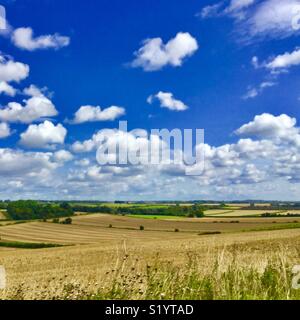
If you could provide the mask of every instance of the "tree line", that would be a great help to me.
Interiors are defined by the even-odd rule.
[[[54,204],[45,203],[41,203],[37,201],[29,200],[20,200],[18,201],[9,202],[7,206],[7,214],[10,219],[15,220],[28,220],[43,219],[47,219],[72,216],[74,214],[74,210],[72,208],[68,203]]]
[[[198,217],[203,217],[204,215],[203,209],[200,205],[185,206],[173,205],[175,206],[157,207],[150,207],[136,206],[120,207],[98,206],[73,205],[72,207],[75,212],[96,213],[116,214],[127,215],[156,215],[175,216]]]

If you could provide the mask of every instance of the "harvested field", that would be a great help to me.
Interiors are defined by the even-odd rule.
[[[284,214],[284,212],[276,210],[253,210],[241,209],[239,210],[228,210],[223,212],[211,214],[209,211],[212,211],[210,210],[205,212],[205,215],[215,216],[230,217],[236,217],[259,216],[265,213],[282,214]]]
[[[72,225],[65,225],[48,222],[27,222],[29,223],[2,226],[0,231],[2,239],[8,241],[12,241],[69,244],[106,243],[119,239],[123,240],[138,239],[142,241],[149,241],[178,239],[182,239],[188,237],[195,237],[206,232],[219,232],[223,233],[272,228],[275,220],[270,218],[246,219],[238,219],[192,218],[188,218],[176,220],[146,219],[100,214],[94,214],[74,217]],[[296,220],[289,218],[278,218],[276,226],[281,225],[289,229],[291,222],[300,221],[300,218]],[[144,227],[144,231],[139,230],[141,225]]]
[[[47,222],[30,222],[0,227],[0,234],[3,242],[59,244],[68,246],[55,248],[31,249],[21,249],[0,247],[0,264],[5,266],[7,273],[8,287],[0,292],[0,299],[86,299],[92,296],[96,299],[159,299],[162,289],[169,299],[207,298],[208,291],[198,288],[194,296],[186,295],[184,287],[167,289],[165,280],[169,279],[172,283],[186,286],[189,281],[185,277],[192,272],[205,282],[210,281],[215,294],[209,298],[220,299],[220,288],[226,288],[228,284],[219,282],[214,276],[214,265],[218,265],[218,277],[229,268],[237,275],[260,272],[267,272],[270,263],[277,266],[274,272],[281,274],[282,258],[291,267],[300,257],[296,246],[300,244],[300,228],[268,231],[262,231],[267,228],[279,227],[288,228],[295,225],[295,220],[300,222],[300,218],[208,218],[185,218],[177,220],[146,219],[102,214],[74,216],[72,226]],[[258,274],[251,281],[253,288],[247,284],[244,290],[249,290],[248,298],[263,298],[270,291],[262,286],[260,275]],[[278,293],[269,298],[280,297],[284,299],[298,297],[297,292],[292,296],[278,277]],[[148,275],[151,267],[157,288],[150,295],[147,286],[151,286]],[[120,290],[115,293],[111,291],[112,283],[117,282],[121,287],[126,278],[126,290]],[[239,287],[241,279],[236,278],[237,283],[233,282],[230,285],[237,286],[237,290],[243,290]],[[227,291],[226,298],[239,298]],[[182,277],[182,281],[175,281],[175,277]],[[174,296],[174,292],[183,292],[178,296]],[[222,234],[212,234],[218,230]],[[139,230],[142,224],[145,230]],[[285,277],[291,277],[288,272]],[[259,230],[254,232],[245,230]]]
[[[152,266],[159,266],[159,271],[164,273],[168,270],[180,270],[186,275],[187,262],[191,259],[198,266],[195,270],[200,278],[210,274],[215,263],[217,260],[219,273],[232,265],[233,261],[237,261],[236,271],[251,267],[257,270],[264,270],[271,258],[278,264],[283,259],[291,266],[298,261],[298,255],[295,248],[300,245],[300,229],[265,232],[256,232],[228,234],[198,237],[192,234],[185,234],[185,238],[180,238],[174,233],[169,233],[167,238],[164,233],[161,238],[154,240],[135,231],[130,238],[126,238],[127,232],[119,229],[119,238],[115,237],[109,241],[102,241],[98,243],[57,248],[30,250],[24,249],[0,249],[0,264],[5,265],[8,277],[8,286],[6,290],[0,292],[0,298],[21,299],[78,299],[87,297],[87,295],[98,294],[103,298],[147,298],[145,285],[140,286],[136,280],[130,280],[126,285],[134,291],[124,291],[122,296],[115,296],[109,291],[114,280],[124,277],[130,279],[137,276],[146,281],[144,271],[147,265]],[[281,298],[287,298],[287,291],[280,285]],[[252,293],[254,298],[267,293],[264,291]],[[261,284],[259,279],[254,279],[256,288]],[[209,277],[213,282],[213,276]],[[216,298],[218,298],[216,286]],[[231,283],[235,287],[235,282]]]

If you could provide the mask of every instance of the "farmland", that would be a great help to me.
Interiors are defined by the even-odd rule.
[[[5,215],[6,211],[4,210],[0,210],[0,220],[2,220],[6,219],[6,213]]]
[[[261,209],[252,210],[242,209],[242,210],[238,208],[238,209],[231,210],[233,209],[225,209],[227,210],[221,209],[214,209],[205,211],[205,215],[207,216],[228,217],[248,217],[253,216],[253,217],[257,216],[257,217],[262,215],[266,213],[282,215],[298,215],[300,214],[300,210],[292,210],[294,209],[288,210],[271,210],[273,209],[265,210],[259,210]]]
[[[267,212],[270,212],[279,213],[278,211],[274,210],[268,210],[270,211],[262,210],[247,210],[243,209],[243,210],[238,209],[236,210],[209,210],[205,212],[205,215],[209,216],[228,217],[244,217],[255,216],[259,216]]]
[[[256,229],[261,229],[261,230],[273,228],[281,226],[287,229],[296,222],[300,222],[300,218],[293,219],[289,218],[267,219],[269,218],[254,218],[246,220],[242,219],[233,220],[229,219],[216,219],[206,218],[200,219],[194,218],[186,218],[170,219],[167,217],[163,219],[148,219],[110,215],[99,214],[74,216],[72,225],[66,226],[49,222],[33,222],[21,224],[14,224],[2,227],[0,231],[2,240],[13,241],[23,241],[46,242],[64,244],[84,244],[109,242],[117,240],[121,237],[123,240],[130,241],[136,237],[144,241],[152,241],[164,238],[171,239],[184,238],[188,236],[192,238],[197,238],[199,234],[203,234],[207,232],[230,233],[239,232]],[[144,228],[144,232],[139,231],[142,224]],[[175,233],[176,230],[180,231]]]
[[[188,299],[259,298],[267,299],[271,298],[298,299],[298,292],[291,290],[290,283],[285,282],[292,276],[290,268],[300,260],[300,254],[296,247],[300,245],[300,217],[265,218],[244,216],[231,218],[223,215],[213,216],[208,215],[204,218],[160,217],[127,216],[104,214],[76,214],[71,225],[58,224],[51,221],[29,221],[25,223],[9,224],[0,226],[0,236],[3,243],[19,243],[21,248],[0,247],[0,264],[6,267],[8,279],[8,288],[0,292],[0,298],[9,299],[112,299],[150,299],[155,298]],[[261,285],[273,287],[274,283],[267,284],[261,280],[272,265],[276,277],[276,292],[270,297],[267,289]],[[234,270],[233,286],[236,286],[236,293],[225,291],[228,285],[227,270]],[[251,275],[254,288],[242,282]],[[35,249],[26,249],[24,243],[37,244]],[[211,289],[203,292],[203,283],[210,283]],[[168,286],[168,281],[178,283],[178,288]],[[187,292],[184,286],[194,288],[195,292]],[[159,287],[153,287],[153,279],[158,283],[163,282]],[[112,292],[113,282],[118,286],[118,290]],[[190,278],[192,274],[197,275],[197,281]],[[175,276],[183,281],[173,281]],[[216,278],[225,276],[221,282]],[[148,272],[154,272],[150,278]],[[51,247],[59,244],[62,247]]]

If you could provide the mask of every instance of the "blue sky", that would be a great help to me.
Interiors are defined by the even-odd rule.
[[[10,183],[9,188],[0,189],[0,198],[18,197],[115,200],[120,199],[243,199],[256,198],[294,200],[299,198],[298,186],[300,175],[298,167],[300,133],[297,124],[299,118],[300,90],[297,16],[300,12],[300,0],[250,0],[198,1],[178,0],[171,3],[167,0],[153,1],[90,0],[84,1],[9,0],[0,2],[6,8],[7,30],[0,33],[0,166],[0,175]],[[119,120],[127,120],[129,129],[140,128],[146,130],[156,128],[205,129],[207,167],[202,177],[186,178],[180,169],[155,167],[102,168],[95,162],[96,144],[92,136],[102,129],[117,128]],[[88,150],[83,150],[88,143],[95,144]]]

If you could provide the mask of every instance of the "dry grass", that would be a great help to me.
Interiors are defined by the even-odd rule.
[[[197,231],[201,227],[215,225],[210,218],[206,218],[200,223],[195,219],[187,221],[164,221],[142,220],[145,228],[153,228],[154,231],[127,230],[141,225],[141,219],[132,219],[124,217],[100,215],[74,217],[74,224],[70,226],[36,222],[4,227],[0,228],[0,234],[9,240],[19,241],[23,240],[41,242],[75,243],[76,245],[67,247],[31,250],[25,249],[10,249],[0,248],[0,264],[6,267],[9,285],[5,291],[0,291],[0,299],[84,299],[91,298],[108,299],[112,298],[121,299],[151,299],[155,298],[186,299],[217,299],[280,298],[284,299],[297,298],[297,294],[290,291],[290,270],[292,265],[300,263],[300,229],[273,231],[224,233],[219,235],[199,236]],[[173,230],[178,223],[189,232],[173,232],[159,231],[169,228]],[[218,227],[233,228],[240,224],[218,223]],[[272,220],[262,219],[261,225],[270,224]],[[244,218],[252,226],[258,224],[249,218]],[[118,228],[107,228],[110,222]]]
[[[122,292],[119,292],[120,296],[110,296],[113,284],[117,279],[119,287],[123,281],[128,281],[127,288],[133,289],[131,293],[126,291],[124,287],[123,298],[145,298],[146,290],[144,286],[147,280],[147,265],[159,269],[165,279],[171,276],[166,270],[182,270],[183,274],[177,276],[189,275],[191,271],[197,271],[199,280],[208,275],[213,277],[216,260],[218,263],[218,275],[227,270],[231,266],[233,257],[235,261],[235,267],[240,272],[245,268],[253,268],[259,272],[263,272],[271,259],[280,265],[283,259],[289,267],[298,262],[299,256],[300,234],[299,230],[292,230],[288,232],[280,231],[211,236],[205,236],[194,239],[182,239],[147,241],[142,241],[138,238],[124,241],[120,239],[105,244],[81,245],[71,247],[36,250],[0,250],[0,263],[6,267],[8,276],[8,288],[0,294],[0,298],[19,299],[66,299],[86,298],[93,295],[108,294],[101,298],[122,298]],[[197,270],[189,269],[188,262],[197,265]],[[156,288],[155,295],[151,298],[156,298],[160,289]],[[166,287],[160,294],[166,292]],[[171,295],[170,289],[167,294]],[[187,283],[183,284],[188,287]],[[236,276],[240,276],[238,272]]]

